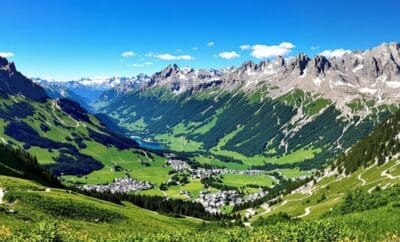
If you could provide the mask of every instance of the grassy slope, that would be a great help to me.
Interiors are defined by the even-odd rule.
[[[72,233],[83,238],[87,235],[122,233],[135,233],[139,232],[145,234],[154,232],[154,227],[159,231],[172,231],[196,228],[199,223],[199,219],[186,218],[178,219],[161,215],[155,212],[143,209],[135,206],[129,203],[124,203],[124,205],[119,205],[78,194],[61,189],[49,188],[43,178],[32,173],[16,161],[14,156],[6,151],[2,151],[0,155],[0,189],[6,192],[2,199],[4,204],[0,204],[0,235],[8,228],[14,234],[20,232],[26,233],[42,223],[56,223],[61,225],[65,233]],[[8,201],[14,197],[18,198],[14,201]]]
[[[366,169],[362,168],[349,176],[343,177],[328,176],[319,181],[313,188],[308,190],[305,192],[295,192],[282,198],[283,201],[267,209],[259,208],[258,213],[253,219],[255,220],[259,217],[265,217],[280,212],[286,212],[291,216],[300,216],[305,215],[306,208],[310,208],[310,213],[302,218],[309,219],[316,218],[328,211],[341,201],[346,192],[352,189],[359,188],[369,192],[377,186],[384,188],[400,183],[400,176],[396,175],[400,166],[398,160],[392,160],[381,166],[374,165]],[[394,177],[388,177],[384,171],[386,171]],[[319,201],[324,195],[326,199]]]
[[[87,176],[80,178],[73,176],[65,176],[66,182],[75,182],[77,181],[87,183],[109,183],[115,178],[126,175],[124,171],[111,171],[111,165],[119,165],[131,175],[140,180],[151,181],[158,185],[168,180],[170,176],[167,173],[172,169],[164,166],[164,158],[159,156],[154,155],[154,159],[148,160],[144,155],[134,153],[134,149],[119,150],[115,147],[111,146],[106,146],[97,142],[88,140],[83,142],[88,146],[83,149],[79,148],[73,140],[66,139],[74,132],[83,136],[88,136],[88,127],[99,132],[100,132],[96,126],[100,124],[98,120],[90,115],[89,117],[93,124],[76,120],[56,107],[51,99],[47,103],[29,102],[33,107],[35,111],[33,115],[26,117],[24,121],[43,137],[60,142],[69,143],[77,147],[81,153],[91,156],[103,164],[105,168],[93,172]],[[32,155],[36,156],[40,164],[54,164],[56,159],[60,154],[58,150],[54,149],[51,150],[33,146],[28,150]],[[18,145],[23,144],[4,134],[4,127],[8,122],[0,118],[0,137],[6,141],[10,141]],[[16,102],[26,102],[25,98],[21,96],[14,96],[9,99],[0,99],[0,103],[10,105]],[[41,123],[47,125],[50,130],[46,132],[40,128]],[[151,166],[146,166],[141,163],[143,161],[149,162]],[[58,126],[52,122],[55,120],[63,124]],[[44,117],[45,123],[42,122],[40,116]]]
[[[86,176],[80,178],[73,176],[63,176],[67,181],[76,182],[81,182],[91,184],[101,184],[109,182],[118,177],[124,176],[126,172],[138,180],[150,181],[155,184],[159,185],[170,178],[169,172],[172,168],[164,166],[165,162],[164,158],[153,154],[153,159],[148,159],[145,155],[133,153],[132,150],[119,150],[114,147],[106,147],[101,144],[93,142],[87,142],[88,147],[82,150],[83,153],[90,155],[103,161],[105,166],[102,170],[95,171]],[[110,168],[115,163],[124,169],[121,171],[114,171]],[[143,165],[140,161],[148,162],[150,166]]]
[[[154,232],[155,227],[159,231],[173,231],[187,229],[197,226],[198,221],[193,219],[177,219],[161,215],[154,212],[142,209],[130,204],[118,205],[77,194],[72,194],[64,190],[56,189],[46,190],[46,188],[34,182],[23,179],[5,176],[0,176],[0,187],[7,189],[6,197],[16,194],[23,196],[14,203],[0,205],[0,226],[5,226],[11,229],[13,233],[20,231],[28,231],[32,228],[43,222],[55,222],[62,225],[66,232],[83,235],[88,234],[94,235],[100,233],[105,235],[115,233],[133,233],[138,232],[146,234]],[[112,218],[111,221],[101,222],[97,222],[95,217],[92,218],[90,214],[95,214],[99,211],[104,214],[108,214]],[[61,208],[66,206],[74,212],[62,214],[54,211],[57,207]],[[47,201],[52,205],[48,207],[43,206],[42,201]],[[89,210],[87,214],[82,212],[85,208]],[[12,214],[5,212],[11,210],[15,210]]]

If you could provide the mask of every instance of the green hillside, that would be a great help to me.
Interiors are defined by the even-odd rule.
[[[70,235],[81,240],[85,240],[89,238],[98,238],[101,234],[103,239],[112,239],[114,235],[118,235],[128,233],[148,234],[153,232],[155,227],[160,232],[168,232],[189,229],[199,226],[200,222],[194,219],[185,218],[177,219],[161,215],[154,212],[139,208],[129,203],[118,205],[77,194],[69,192],[65,190],[44,187],[35,182],[27,180],[5,176],[0,176],[0,187],[6,192],[3,198],[3,202],[0,206],[0,235],[1,239],[7,239],[7,231],[9,231],[10,239],[31,239],[35,241],[43,241],[42,239],[50,238],[55,231],[51,231],[57,227],[58,236],[69,238]]]
[[[28,152],[35,156],[40,164],[65,178],[65,182],[75,183],[79,177],[84,177],[87,183],[107,183],[118,177],[122,177],[128,174],[140,180],[151,180],[158,176],[158,183],[155,179],[155,185],[168,180],[170,168],[163,166],[165,158],[140,149],[134,141],[109,132],[98,119],[70,103],[65,101],[48,100],[44,102],[35,102],[20,95],[12,96],[0,97],[1,114],[0,121],[0,133],[1,141],[17,147],[23,148]],[[116,166],[122,168],[119,170],[112,170]],[[72,110],[68,110],[69,105],[72,105]],[[144,165],[145,160],[148,165]],[[157,176],[152,175],[157,172]]]
[[[327,162],[368,134],[380,121],[388,117],[397,109],[395,105],[391,106],[382,105],[374,109],[365,118],[357,115],[346,117],[328,100],[316,94],[296,89],[277,98],[273,99],[267,96],[270,87],[264,87],[254,92],[246,93],[234,90],[228,91],[216,88],[207,89],[196,92],[188,92],[176,94],[162,87],[154,86],[141,90],[135,90],[121,95],[99,110],[112,117],[115,122],[128,130],[128,134],[152,139],[160,143],[173,151],[186,153],[202,164],[224,167],[234,167],[238,169],[269,167],[273,166],[277,168],[292,168],[299,167],[303,170],[322,167]],[[357,104],[350,103],[350,107],[368,108],[369,100],[359,100]]]
[[[400,183],[400,161],[398,155],[400,151],[400,141],[399,137],[400,129],[400,112],[396,112],[393,116],[381,124],[369,135],[353,146],[348,152],[344,153],[333,163],[331,167],[315,177],[313,181],[306,185],[301,187],[290,194],[279,199],[278,203],[263,204],[257,211],[258,213],[251,219],[253,220],[281,212],[287,213],[292,217],[300,217],[306,219],[316,218],[333,209],[344,200],[348,199],[348,193],[358,190],[362,191],[367,194],[373,194],[373,190],[390,189]]]
[[[127,202],[120,205],[89,197],[56,187],[62,187],[57,180],[53,180],[53,176],[37,164],[35,158],[21,150],[17,150],[10,147],[1,145],[0,150],[0,239],[20,240],[31,239],[35,241],[42,241],[57,236],[65,238],[72,236],[81,240],[85,240],[89,238],[94,238],[100,234],[105,235],[104,239],[113,239],[112,234],[138,233],[143,234],[151,233],[155,227],[161,232],[168,232],[195,228],[200,225],[200,220],[192,218],[174,218],[161,215],[155,212],[143,209]],[[56,227],[59,234],[53,234]]]

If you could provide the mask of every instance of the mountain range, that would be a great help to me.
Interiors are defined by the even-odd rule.
[[[339,108],[348,109],[346,103],[364,97],[374,99],[380,104],[395,103],[399,101],[398,91],[400,87],[400,43],[384,43],[374,48],[363,51],[356,51],[349,53],[345,53],[341,56],[328,58],[324,56],[316,56],[311,58],[304,54],[299,54],[294,57],[287,58],[279,57],[272,61],[263,61],[257,64],[250,61],[244,63],[238,68],[228,68],[217,70],[195,70],[191,68],[180,69],[177,65],[171,65],[143,81],[139,82],[142,89],[156,86],[165,87],[177,95],[189,91],[196,92],[215,87],[227,91],[236,91],[240,90],[249,93],[255,92],[261,89],[268,89],[267,97],[276,98],[297,88],[302,90],[320,94],[325,98],[333,101]],[[117,85],[116,89],[122,89]]]
[[[327,58],[323,56],[309,57],[303,54],[288,58],[279,57],[271,61],[263,61],[257,64],[249,61],[236,68],[228,68],[217,70],[197,70],[171,65],[142,82],[138,88],[123,88],[119,85],[103,93],[96,102],[97,111],[107,114],[128,130],[129,135],[139,135],[162,143],[172,150],[191,152],[197,159],[209,163],[197,155],[208,153],[221,156],[224,160],[235,157],[247,166],[260,166],[271,163],[287,166],[293,162],[304,168],[318,167],[366,135],[382,120],[398,109],[400,84],[400,45],[396,43],[385,43],[371,49],[346,53],[339,57]]]

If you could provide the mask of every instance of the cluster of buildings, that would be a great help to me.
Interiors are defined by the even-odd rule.
[[[261,170],[238,170],[230,169],[222,168],[224,169],[219,168],[215,168],[211,169],[202,168],[192,169],[188,163],[187,165],[187,162],[181,160],[175,159],[168,159],[166,162],[167,165],[171,166],[174,170],[179,172],[184,170],[188,171],[192,174],[193,178],[198,178],[200,179],[216,175],[225,174],[230,174],[251,175],[261,175],[266,173],[265,171]]]
[[[263,197],[268,193],[264,191],[255,192],[244,197],[239,193],[235,190],[225,190],[227,191],[222,191],[211,193],[207,191],[201,191],[198,198],[194,201],[201,203],[204,207],[206,211],[212,214],[217,214],[221,212],[221,208],[226,205],[232,206],[239,205],[244,204],[242,203],[254,201]]]
[[[244,200],[243,199],[237,191],[233,190],[229,190],[225,191],[221,191],[212,193],[210,193],[206,191],[201,191],[199,194],[199,198],[195,200],[202,204],[207,212],[214,214],[220,213],[220,208],[226,205],[230,205],[232,206],[241,204]]]
[[[248,201],[254,201],[258,199],[260,199],[266,195],[267,195],[268,192],[264,191],[261,190],[261,191],[254,193],[252,193],[246,196],[245,200]]]
[[[116,178],[111,184],[103,185],[82,185],[80,188],[83,190],[90,191],[103,192],[120,193],[135,192],[148,189],[150,189],[154,186],[152,184],[148,182],[144,182],[133,179],[129,177],[124,177],[126,178]]]
[[[260,170],[239,170],[215,168],[213,169],[197,168],[199,169],[192,170],[192,174],[194,178],[200,178],[200,179],[217,175],[227,174],[231,174],[250,175],[259,175],[264,174],[267,172]]]
[[[185,162],[181,160],[172,159],[168,159],[166,162],[166,164],[170,166],[175,170],[179,172],[185,170],[191,170],[190,166]]]

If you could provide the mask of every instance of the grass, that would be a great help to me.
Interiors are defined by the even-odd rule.
[[[176,151],[181,151],[190,152],[202,150],[202,143],[195,141],[187,139],[185,136],[175,136],[172,134],[161,134],[155,136],[155,140],[161,143],[166,146],[170,149]]]
[[[220,167],[224,167],[230,169],[242,170],[246,170],[249,166],[245,164],[241,164],[233,162],[223,162],[216,158],[211,155],[207,156],[200,155],[196,156],[195,155],[194,160],[195,160],[201,164],[206,164],[215,166]]]
[[[68,182],[80,182],[90,184],[98,184],[109,183],[116,178],[125,176],[127,172],[130,176],[143,181],[149,181],[154,184],[159,185],[162,183],[167,181],[170,177],[169,172],[171,168],[165,165],[165,158],[153,154],[153,159],[148,159],[145,155],[134,153],[133,150],[119,150],[114,147],[106,147],[98,143],[92,142],[86,142],[87,148],[81,151],[85,154],[90,155],[99,160],[106,166],[103,169],[95,171],[83,177],[67,176],[62,177]],[[122,167],[123,171],[115,171],[111,168],[115,164]],[[148,166],[142,164],[142,161],[151,164]]]
[[[393,176],[400,176],[400,166],[396,166],[396,167],[390,170],[389,173],[390,174]]]
[[[298,162],[303,160],[308,159],[314,158],[315,154],[320,152],[323,150],[320,148],[302,148],[295,151],[291,153],[281,156],[266,157],[262,155],[258,155],[250,157],[244,155],[237,152],[233,151],[218,149],[218,145],[217,148],[210,149],[212,154],[221,155],[229,157],[233,157],[236,159],[242,160],[244,164],[249,166],[256,165],[262,165],[267,162],[271,163],[284,164],[289,164]]]
[[[211,152],[212,154],[226,156],[226,157],[230,157],[241,160],[243,163],[244,164],[248,166],[257,165],[262,165],[270,160],[266,157],[262,155],[258,155],[250,157],[244,155],[234,151],[224,150],[216,150],[212,149]]]
[[[51,164],[55,163],[55,160],[59,155],[60,154],[58,150],[51,150],[51,153],[48,149],[44,149],[39,147],[35,147],[33,146],[27,151],[30,153],[35,155],[38,160],[39,163],[42,164]]]
[[[326,99],[320,98],[319,98],[314,101],[309,102],[304,108],[305,113],[309,115],[310,116],[317,114],[319,111],[331,105],[331,101]]]
[[[298,168],[294,168],[290,169],[281,169],[276,171],[280,172],[285,178],[291,179],[295,179],[300,177],[309,176],[311,173],[308,171],[300,171],[300,169]]]
[[[124,126],[129,129],[133,131],[143,131],[145,130],[147,126],[145,122],[144,123],[144,119],[142,116],[141,118],[132,123],[126,124]]]
[[[200,191],[205,190],[204,185],[199,181],[201,180],[197,179],[195,180],[191,180],[190,183],[184,185],[180,185],[174,186],[169,187],[167,191],[165,191],[168,196],[171,197],[175,198],[188,199],[187,197],[180,194],[180,191],[188,191],[191,195],[193,198],[197,198],[200,192]]]
[[[273,163],[282,164],[289,164],[301,161],[306,159],[310,159],[314,158],[315,154],[320,152],[323,150],[320,148],[302,148],[283,156],[276,158],[272,160]]]
[[[271,186],[273,181],[273,180],[270,176],[266,175],[252,175],[232,174],[226,174],[222,175],[223,179],[222,180],[224,184],[237,187],[239,188],[242,187],[246,187],[246,185],[270,186]]]

